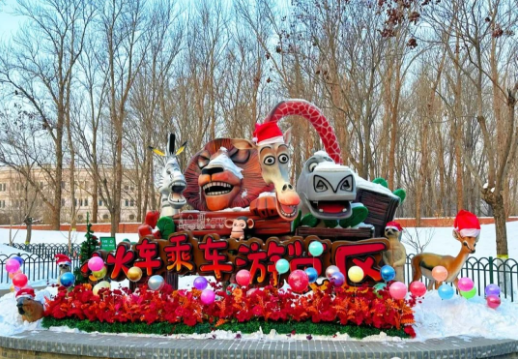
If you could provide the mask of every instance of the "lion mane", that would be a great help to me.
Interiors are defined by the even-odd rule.
[[[232,145],[233,139],[224,138],[213,140],[207,143],[202,150],[192,157],[185,172],[185,177],[187,185],[183,193],[188,203],[195,209],[201,211],[208,211],[203,192],[198,183],[198,179],[202,171],[199,165],[199,157],[203,154],[213,156],[222,148],[226,149],[229,157],[235,165],[241,169],[242,178],[239,192],[234,197],[229,208],[240,207],[244,208],[249,206],[252,201],[258,197],[260,193],[264,192],[273,191],[273,185],[267,185],[262,178],[261,169],[258,157],[257,149],[239,150]]]

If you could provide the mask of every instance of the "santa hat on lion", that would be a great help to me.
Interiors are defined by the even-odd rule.
[[[479,237],[481,227],[478,218],[472,213],[464,210],[460,210],[455,219],[454,224],[454,231],[459,234],[463,237]]]
[[[35,293],[34,289],[27,287],[19,290],[16,294],[16,296],[15,296],[17,300],[21,298],[25,298],[34,299],[35,295]]]

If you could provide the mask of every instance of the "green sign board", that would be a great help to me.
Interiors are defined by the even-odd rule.
[[[115,237],[102,237],[100,238],[101,244],[101,249],[103,250],[110,251],[114,251],[116,248],[116,242]]]

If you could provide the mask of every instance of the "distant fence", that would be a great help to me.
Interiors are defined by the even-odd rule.
[[[29,245],[19,244],[12,244],[11,247],[28,253],[14,253],[10,255],[0,254],[0,284],[11,283],[9,275],[5,269],[5,262],[11,257],[19,255],[24,261],[20,268],[24,274],[26,274],[30,282],[45,280],[47,281],[57,279],[60,272],[54,255],[60,253],[68,255],[71,259],[73,269],[80,265],[79,257],[80,249],[80,245],[72,245],[70,252],[67,244],[33,244]]]
[[[479,295],[484,295],[484,290],[487,285],[492,283],[500,285],[501,290],[501,297],[509,299],[512,301],[518,300],[518,262],[513,259],[508,259],[504,260],[491,257],[483,257],[481,258],[469,257],[462,269],[459,277],[468,277],[472,279],[477,289]],[[29,245],[15,244],[11,247],[22,250],[31,254],[21,254],[20,257],[25,260],[21,267],[22,271],[26,274],[30,281],[49,280],[56,280],[59,274],[59,269],[55,260],[55,254],[60,253],[66,254],[72,259],[72,268],[77,268],[80,264],[79,255],[80,249],[80,245],[73,245],[70,253],[68,250],[68,246],[63,244],[33,244]],[[8,255],[0,254],[0,284],[11,282],[5,269],[4,265],[7,259],[17,254]],[[407,257],[405,268],[405,279],[407,285],[412,281],[412,272],[411,261],[414,255],[412,254]],[[422,279],[426,283],[425,277]]]
[[[513,259],[508,259],[504,260],[490,256],[481,258],[469,257],[461,270],[459,277],[468,277],[472,279],[479,295],[484,296],[485,287],[489,284],[496,284],[501,288],[501,293],[500,297],[514,301],[518,299],[518,262]],[[405,279],[407,285],[411,282],[413,273],[411,262],[414,255],[412,254],[407,256],[405,268]],[[429,283],[423,276],[422,280],[427,284]]]

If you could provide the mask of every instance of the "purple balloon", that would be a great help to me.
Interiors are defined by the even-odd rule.
[[[194,283],[194,287],[199,290],[203,290],[207,287],[208,283],[207,279],[204,277],[200,277],[202,276],[195,278],[193,285]]]
[[[210,289],[205,289],[207,290],[203,290],[200,299],[201,297],[201,301],[205,304],[208,305],[213,303],[215,299],[215,292]]]
[[[20,264],[20,267],[24,262],[24,261],[21,257],[17,256],[14,256],[10,258],[17,260]]]
[[[341,272],[337,272],[333,274],[332,274],[330,279],[329,279],[332,284],[337,287],[341,287],[345,282],[345,277]]]
[[[486,296],[491,296],[491,295],[495,296],[499,296],[500,294],[500,289],[498,285],[494,284],[488,284],[490,285],[486,286],[485,291]]]

